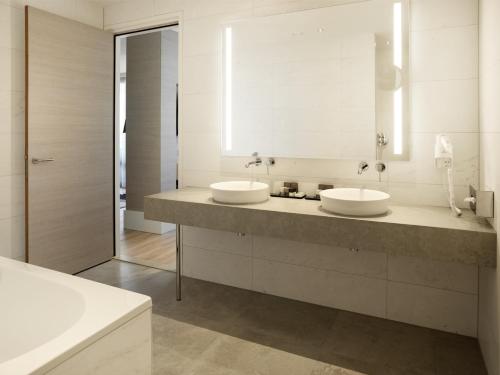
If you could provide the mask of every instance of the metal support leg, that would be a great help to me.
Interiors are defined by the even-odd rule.
[[[182,232],[180,224],[176,224],[176,300],[179,301],[181,300],[181,286],[182,268],[181,270],[182,262]]]

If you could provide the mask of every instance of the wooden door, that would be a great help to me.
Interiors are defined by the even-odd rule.
[[[68,273],[75,273],[111,259],[114,253],[113,194],[113,71],[114,57],[113,34],[30,7],[26,7],[26,244],[27,262]]]

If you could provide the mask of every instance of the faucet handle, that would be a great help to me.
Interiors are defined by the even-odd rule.
[[[365,161],[361,161],[358,166],[358,174],[360,175],[369,169],[369,164]]]
[[[251,156],[254,157],[258,157],[259,153],[258,155],[258,152],[253,152]]]

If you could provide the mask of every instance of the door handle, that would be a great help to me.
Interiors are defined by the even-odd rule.
[[[34,164],[38,164],[42,163],[55,161],[55,159],[53,158],[43,158],[45,159],[37,158],[32,158],[32,163]]]

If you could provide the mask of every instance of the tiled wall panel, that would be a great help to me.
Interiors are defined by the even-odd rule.
[[[183,269],[186,276],[335,308],[475,337],[477,333],[478,286],[478,267],[456,263],[431,261],[418,258],[387,256],[384,252],[353,251],[346,249],[251,235],[242,236],[235,233],[183,226],[184,246]]]
[[[434,168],[433,147],[436,134],[443,132],[450,134],[455,145],[456,192],[458,204],[462,205],[463,198],[468,194],[468,183],[479,184],[478,105],[478,0],[411,0],[412,105],[410,161],[389,162],[387,171],[380,182],[374,168],[361,177],[356,174],[358,160],[348,161],[280,158],[268,177],[264,168],[253,172],[264,181],[296,180],[307,183],[331,182],[339,186],[365,186],[385,190],[391,193],[395,204],[423,204],[447,206],[444,172]],[[295,1],[281,0],[260,1],[242,0],[218,0],[207,5],[200,1],[178,0],[161,0],[142,2],[132,0],[106,6],[104,13],[105,28],[111,29],[124,22],[146,20],[169,13],[182,12],[181,28],[183,33],[183,76],[184,80],[182,138],[182,185],[206,186],[215,181],[249,178],[249,171],[243,167],[248,158],[225,158],[220,156],[221,142],[217,77],[220,73],[220,25],[230,20],[270,15],[343,4],[357,0],[299,0]]]

